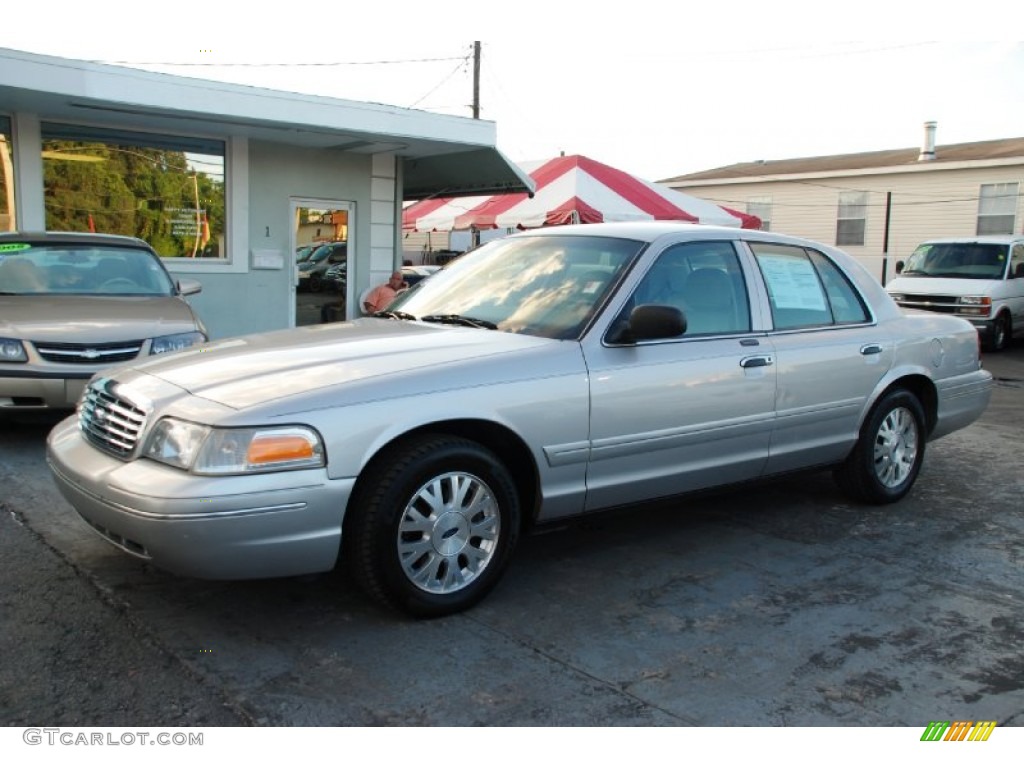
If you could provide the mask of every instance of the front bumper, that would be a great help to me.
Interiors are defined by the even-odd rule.
[[[969,321],[976,329],[982,342],[987,343],[992,341],[994,337],[995,326],[995,322],[994,318],[980,318],[966,317]]]
[[[12,376],[0,372],[0,413],[19,411],[67,410],[74,409],[92,372],[75,377],[37,376],[26,375]]]
[[[198,477],[146,459],[124,462],[103,453],[84,441],[73,416],[57,425],[48,438],[47,459],[59,491],[94,530],[114,545],[163,569],[187,576],[211,579],[243,579],[277,577],[329,571],[335,566],[340,548],[342,520],[354,479],[330,480],[323,469],[224,477]]]

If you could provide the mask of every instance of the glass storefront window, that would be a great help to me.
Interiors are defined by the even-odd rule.
[[[93,232],[134,236],[147,241],[164,259],[226,259],[225,227],[225,144],[219,141],[44,123],[42,127],[46,226],[47,230]]]
[[[11,139],[11,123],[10,118],[0,115],[0,231],[14,231],[16,227],[12,144]]]

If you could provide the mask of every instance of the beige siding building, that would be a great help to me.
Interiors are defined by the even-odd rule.
[[[1020,233],[1024,227],[1024,206],[1020,192],[1024,183],[1024,137],[950,145],[935,145],[935,123],[927,123],[923,144],[918,148],[774,161],[748,162],[667,179],[660,182],[686,193],[760,216],[766,229],[837,245],[862,261],[880,279],[893,277],[895,260],[907,258],[917,244],[929,238],[941,237]]]

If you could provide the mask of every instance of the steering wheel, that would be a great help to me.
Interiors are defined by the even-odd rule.
[[[134,281],[128,278],[121,277],[117,277],[105,281],[98,286],[102,290],[115,291],[122,289],[134,290],[138,288],[138,284]]]

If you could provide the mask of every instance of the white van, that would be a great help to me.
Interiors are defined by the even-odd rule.
[[[917,247],[906,263],[899,260],[896,264],[897,277],[886,284],[886,289],[901,307],[955,314],[969,320],[977,329],[984,348],[989,351],[1003,350],[1013,337],[1024,337],[1024,235],[939,239],[927,241]]]

